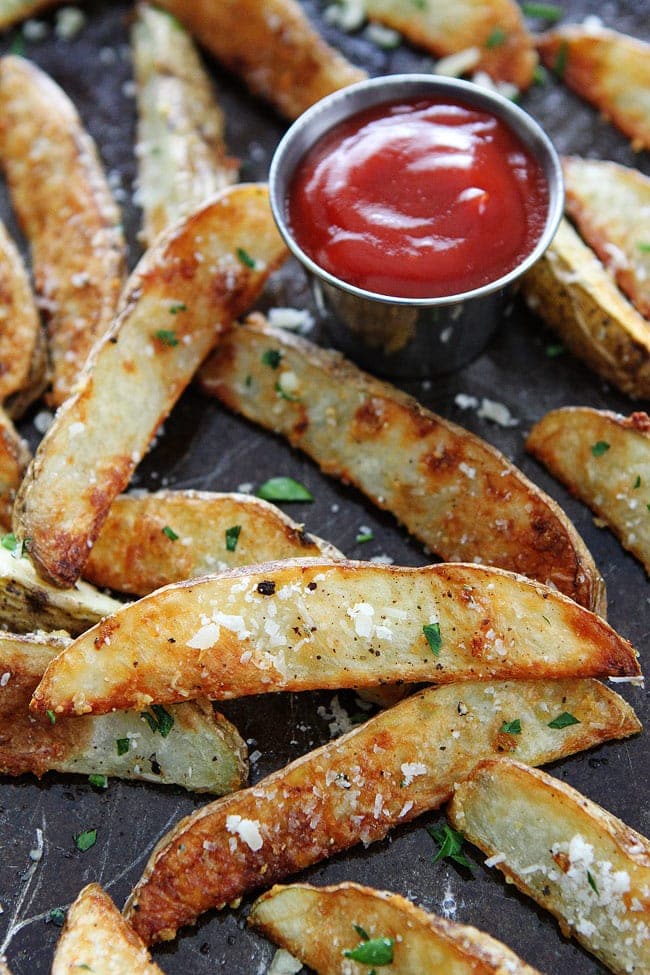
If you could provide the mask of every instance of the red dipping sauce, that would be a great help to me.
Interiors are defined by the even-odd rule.
[[[372,107],[335,126],[303,157],[294,174],[287,199],[287,219],[297,244],[317,265],[343,281],[373,293],[402,298],[428,298],[461,294],[503,277],[529,254],[544,231],[549,204],[548,186],[542,168],[511,129],[496,116],[458,100],[419,98]]]

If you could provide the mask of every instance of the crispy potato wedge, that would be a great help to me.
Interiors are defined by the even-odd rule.
[[[5,29],[30,17],[36,13],[54,6],[63,1],[61,0],[0,0],[0,30]]]
[[[165,585],[236,567],[279,559],[322,556],[331,559],[343,558],[343,554],[328,542],[310,534],[275,506],[251,495],[189,491],[164,491],[143,495],[123,495],[114,501],[84,570],[84,577],[96,585],[124,592],[145,595]],[[169,525],[179,537],[175,543],[163,531]]]
[[[426,690],[381,713],[339,739],[305,755],[250,788],[205,806],[183,820],[159,842],[125,907],[126,916],[146,943],[173,938],[179,926],[193,923],[201,912],[236,901],[249,891],[270,884],[357,843],[368,844],[384,837],[391,827],[441,805],[479,760],[515,748],[519,757],[530,764],[545,763],[613,737],[626,737],[640,728],[632,710],[620,697],[596,681],[564,681],[481,684],[473,682]],[[548,728],[549,715],[568,709],[581,723],[561,729]],[[503,734],[502,721],[519,716],[523,730],[519,736]]]
[[[368,17],[396,29],[411,41],[438,56],[451,54],[475,47],[480,51],[479,69],[486,71],[493,79],[514,83],[519,89],[525,89],[531,84],[537,59],[532,37],[525,26],[520,8],[513,0],[462,0],[453,4],[435,3],[405,3],[400,0],[364,0],[363,6]]]
[[[123,604],[99,591],[86,582],[78,581],[72,589],[62,590],[43,581],[36,573],[32,563],[25,553],[23,543],[17,541],[13,552],[0,545],[0,624],[14,632],[27,633],[37,630],[49,631],[63,629],[75,637],[104,617],[116,612]]]
[[[252,92],[270,101],[280,113],[291,119],[297,118],[302,112],[327,94],[366,77],[366,73],[351,64],[324,41],[310,24],[299,3],[293,0],[211,0],[161,0],[159,5],[179,18],[205,47],[230,70],[241,76]]]
[[[151,959],[146,947],[131,926],[127,924],[108,894],[96,882],[84,887],[69,909],[55,952],[51,971],[52,975],[77,975],[83,969],[100,975],[163,975],[162,971]]]
[[[0,529],[7,529],[11,526],[13,504],[19,487],[30,459],[30,452],[27,444],[20,436],[6,413],[0,407]]]
[[[357,928],[362,928],[367,936],[364,940],[391,939],[392,943],[390,975],[411,975],[416,972],[452,972],[456,975],[536,975],[536,971],[502,943],[475,928],[454,923],[427,912],[397,894],[375,890],[348,881],[334,886],[317,888],[304,883],[274,887],[254,902],[247,923],[286,950],[320,975],[338,975],[344,970],[346,951],[354,951],[362,941]]]
[[[509,759],[481,761],[467,781],[457,787],[449,812],[452,823],[489,856],[499,855],[498,869],[513,883],[556,917],[565,936],[572,935],[618,975],[650,971],[650,939],[647,932],[650,919],[650,842],[567,784]]]
[[[521,678],[545,679],[596,676],[639,676],[636,652],[601,619],[555,591],[506,572],[473,564],[441,564],[418,569],[357,562],[310,559],[269,563],[169,586],[126,607],[83,634],[49,666],[31,702],[34,710],[84,714],[186,700],[198,695],[218,700],[268,692],[374,686],[378,684]]]
[[[0,160],[22,228],[30,241],[36,290],[47,321],[54,380],[48,402],[58,407],[73,389],[93,343],[107,330],[114,316],[125,275],[125,247],[119,211],[112,198],[93,140],[84,130],[76,110],[62,90],[34,64],[19,57],[9,56],[0,59]]]
[[[563,219],[547,252],[524,276],[523,292],[528,305],[554,329],[568,348],[598,374],[631,397],[650,398],[650,325],[623,295],[594,253],[582,240],[567,220]]]
[[[594,105],[630,139],[634,149],[650,148],[650,44],[628,35],[600,27],[590,27],[580,24],[567,24],[541,35],[537,43],[537,49],[544,64],[558,72],[569,87]]]
[[[164,723],[158,722],[156,713],[119,712],[101,717],[51,719],[47,714],[36,718],[29,713],[29,700],[48,663],[70,643],[69,639],[57,634],[20,636],[6,633],[0,636],[0,773],[14,775],[33,773],[39,777],[47,771],[101,775],[183,786],[187,790],[222,795],[241,787],[247,778],[246,746],[233,725],[206,702],[191,702],[158,712]]]
[[[230,408],[288,438],[317,462],[322,470],[362,490],[377,506],[392,511],[408,530],[444,561],[482,561],[547,582],[588,608],[604,614],[605,600],[604,584],[584,543],[559,507],[494,448],[467,431],[426,410],[405,393],[361,371],[337,353],[317,347],[305,339],[271,327],[258,315],[234,331],[200,371],[202,387]],[[291,401],[281,396],[276,388],[289,373],[297,389]],[[282,355],[278,370],[266,365],[262,357],[271,348]]]
[[[20,414],[44,389],[46,368],[45,341],[27,273],[19,253],[0,220],[0,401],[13,417]]]
[[[531,429],[526,446],[548,469],[607,523],[628,550],[637,556],[650,575],[650,417],[645,413],[634,413],[629,417],[585,407],[574,407],[555,410],[547,414]]]
[[[576,224],[582,237],[594,251],[624,292],[642,315],[650,319],[650,178],[639,171],[613,162],[575,157],[565,157],[562,162],[566,194],[566,211]]]
[[[20,538],[31,538],[30,553],[41,575],[60,586],[71,586],[80,575],[114,498],[123,490],[155,433],[218,338],[256,297],[270,273],[287,255],[271,214],[267,189],[262,183],[229,187],[156,240],[129,279],[120,312],[109,332],[96,345],[80,383],[45,435],[24,480],[14,506],[14,531]]]
[[[131,34],[135,76],[137,84],[138,126],[136,154],[138,158],[138,198],[143,211],[143,239],[149,246],[158,234],[178,219],[186,216],[213,195],[237,180],[237,163],[227,157],[224,133],[224,117],[214,98],[211,82],[202,65],[192,39],[177,19],[147,3],[137,5],[136,19]]]

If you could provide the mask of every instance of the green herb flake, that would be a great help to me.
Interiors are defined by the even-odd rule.
[[[187,311],[187,305],[184,303],[173,303],[169,309],[169,313],[173,315],[177,315],[178,313]]]
[[[587,878],[589,885],[596,894],[598,896],[600,896],[598,888],[594,878],[591,873],[587,869]]]
[[[140,712],[140,716],[147,722],[149,726],[151,731],[155,734],[158,729],[158,725],[154,715],[147,711],[142,711],[144,712]]]
[[[95,970],[91,968],[92,967],[85,963],[77,963],[76,962],[75,967],[79,969],[91,972]]]
[[[356,543],[360,544],[368,542],[374,540],[374,534],[372,530],[369,530],[364,532],[359,532],[356,537]]]
[[[258,497],[269,501],[292,502],[310,502],[314,500],[313,496],[308,489],[290,477],[278,476],[269,479],[261,486],[256,493]]]
[[[76,848],[81,852],[85,852],[93,846],[95,845],[97,837],[97,829],[89,829],[73,836]]]
[[[55,908],[50,911],[47,918],[47,922],[51,923],[58,927],[62,927],[65,923],[66,913],[62,908]]]
[[[13,532],[4,535],[0,541],[1,546],[9,551],[16,560],[24,556],[27,547],[30,539],[25,539],[24,541],[20,541]]]
[[[166,537],[172,541],[178,540],[179,536],[170,526],[166,526],[162,528],[162,532]]]
[[[418,9],[423,10],[427,9],[427,0],[411,0],[411,3]]]
[[[642,253],[650,253],[650,242],[641,241],[637,242],[637,246],[638,250]]]
[[[241,263],[250,268],[253,269],[256,267],[256,262],[248,253],[245,249],[239,247],[237,250],[237,256]]]
[[[638,489],[641,485],[641,478],[638,474],[633,485],[633,489]]]
[[[566,352],[565,346],[560,343],[553,343],[555,344],[550,344],[545,348],[545,353],[548,358],[556,358],[562,355]]]
[[[563,40],[560,44],[554,61],[553,68],[554,73],[560,78],[564,76],[568,64],[569,56],[569,46],[567,41]]]
[[[507,38],[507,33],[500,27],[497,26],[492,29],[485,42],[485,48],[492,49],[503,45]]]
[[[436,657],[439,656],[442,646],[440,627],[439,622],[427,624],[422,627],[423,633],[431,650]]]
[[[599,441],[591,446],[591,452],[594,457],[598,458],[604,455],[610,448],[610,444],[605,441]]]
[[[522,11],[525,16],[535,19],[540,19],[552,23],[558,21],[563,16],[564,10],[559,6],[554,4],[533,2],[527,3],[522,3]]]
[[[521,734],[521,721],[518,717],[509,722],[504,721],[501,726],[500,731],[507,734],[517,735]]]
[[[548,723],[548,727],[554,729],[562,729],[582,722],[569,712],[563,712]]]
[[[261,355],[261,362],[274,370],[278,368],[283,357],[283,353],[281,350],[273,349],[268,349]]]
[[[464,836],[461,832],[456,831],[447,824],[441,826],[436,828],[429,828],[426,830],[438,845],[439,849],[432,862],[434,863],[442,859],[449,859],[458,864],[466,868],[471,870],[471,864],[462,851],[463,846]]]
[[[174,347],[178,345],[179,341],[174,330],[160,329],[155,332],[155,337],[163,344],[170,347]]]
[[[370,937],[363,927],[355,923],[353,923],[354,930],[363,941],[369,941]]]
[[[241,525],[235,525],[225,529],[225,539],[227,551],[232,552],[236,550],[241,530]]]
[[[377,965],[381,966],[390,964],[393,960],[394,938],[380,937],[362,941],[356,948],[349,950],[343,950],[343,956],[359,963],[369,965]]]
[[[174,717],[161,705],[154,704],[151,708],[155,715],[157,722],[157,730],[164,739],[168,736],[174,725]]]
[[[107,789],[108,785],[108,780],[106,776],[101,774],[91,774],[88,776],[88,780],[91,785],[97,788]]]
[[[120,756],[127,754],[130,750],[130,740],[127,738],[117,738],[116,741],[116,747],[117,755]]]
[[[26,47],[25,36],[21,33],[17,33],[13,39],[8,52],[13,55],[22,57],[25,56]]]
[[[543,66],[537,63],[533,71],[532,77],[533,83],[539,85],[543,85],[547,83],[548,77],[547,72]]]
[[[54,711],[49,709],[45,711],[49,719],[51,724],[54,725],[56,722],[56,715]]]

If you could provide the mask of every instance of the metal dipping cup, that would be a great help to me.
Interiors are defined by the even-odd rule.
[[[334,344],[361,366],[380,375],[398,378],[424,378],[453,371],[479,356],[499,323],[511,285],[544,254],[555,233],[563,211],[564,193],[561,166],[553,145],[538,123],[528,114],[505,97],[468,82],[436,75],[406,74],[370,79],[332,93],[311,107],[294,122],[278,146],[271,164],[269,182],[271,207],[280,232],[290,250],[310,275],[317,309],[325,318]],[[314,262],[296,243],[287,221],[287,198],[294,170],[307,151],[334,126],[368,108],[400,100],[446,96],[495,115],[507,124],[541,166],[549,187],[549,207],[543,234],[524,260],[505,275],[478,288],[449,296],[426,298],[399,298],[367,291],[334,276]]]

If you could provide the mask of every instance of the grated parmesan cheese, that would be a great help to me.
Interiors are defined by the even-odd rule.
[[[238,835],[252,851],[256,852],[263,846],[263,839],[260,832],[258,821],[242,818],[241,816],[233,814],[228,816],[226,820],[226,828],[229,833]]]

